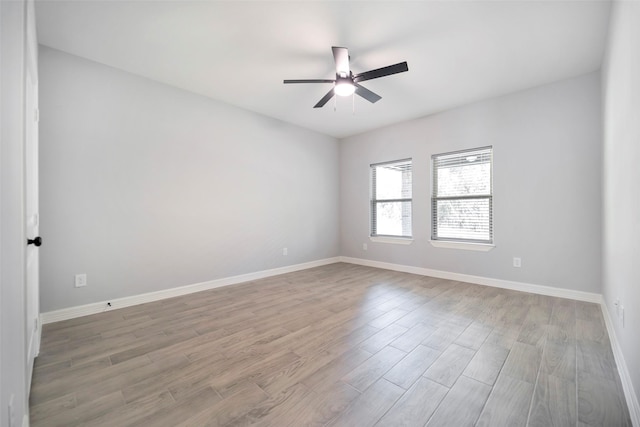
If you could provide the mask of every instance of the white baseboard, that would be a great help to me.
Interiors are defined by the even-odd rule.
[[[633,426],[640,426],[640,402],[634,389],[630,374],[625,361],[619,342],[618,342],[612,320],[609,314],[606,302],[604,299],[601,305],[604,319],[609,336],[614,356],[620,377],[629,410],[632,423]]]
[[[251,273],[194,284],[148,293],[78,306],[49,312],[41,313],[41,325],[75,318],[107,311],[160,300],[193,293],[216,288],[264,278],[297,271],[339,262],[339,257],[334,257],[320,260]]]
[[[343,262],[415,274],[445,279],[501,288],[549,296],[565,298],[601,304],[602,300],[601,294],[578,291],[561,288],[517,282],[471,275],[397,264],[341,256],[339,261]]]
[[[602,298],[600,294],[544,286],[444,271],[356,258],[340,256],[299,264],[235,276],[148,293],[82,305],[44,313],[40,315],[41,325],[98,313],[105,311],[141,304],[240,283],[339,262],[343,262],[440,278],[520,291],[597,303],[602,303]],[[111,306],[106,305],[111,302]]]

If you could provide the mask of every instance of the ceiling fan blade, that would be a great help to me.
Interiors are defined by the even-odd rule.
[[[320,108],[324,106],[334,95],[334,90],[333,88],[313,107],[316,108]]]
[[[332,47],[333,54],[335,62],[336,68],[336,74],[341,75],[341,77],[350,77],[349,56],[348,49],[343,47]]]
[[[301,80],[284,80],[283,82],[284,84],[299,83],[334,83],[335,81],[336,80],[320,79],[309,79],[305,80],[303,79]]]
[[[374,103],[380,100],[382,96],[380,96],[375,93],[356,83],[353,84],[356,86],[355,93],[372,103]]]
[[[353,82],[360,82],[399,73],[408,71],[408,66],[406,61],[401,63],[400,63],[365,72],[359,74],[353,77]]]

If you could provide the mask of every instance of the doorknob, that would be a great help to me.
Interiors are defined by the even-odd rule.
[[[33,244],[37,247],[41,246],[42,244],[42,238],[39,236],[32,239],[28,239],[28,244]]]

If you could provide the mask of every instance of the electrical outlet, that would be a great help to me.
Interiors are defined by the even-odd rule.
[[[288,248],[283,248],[282,252],[283,256],[287,256],[288,254]]]
[[[75,277],[75,286],[76,288],[80,287],[84,287],[87,286],[87,275],[83,273],[84,274],[76,274]]]
[[[513,260],[513,267],[518,268],[522,267],[521,266],[521,258],[519,257],[514,257]]]
[[[363,243],[362,248],[364,251],[367,251],[368,249],[367,243]]]

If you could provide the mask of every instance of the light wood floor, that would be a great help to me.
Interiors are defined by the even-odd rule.
[[[347,264],[331,265],[48,325],[43,330],[41,354],[36,361],[31,394],[31,426],[42,426],[287,426],[325,425],[336,426],[631,426],[631,422],[599,305],[493,288]]]

